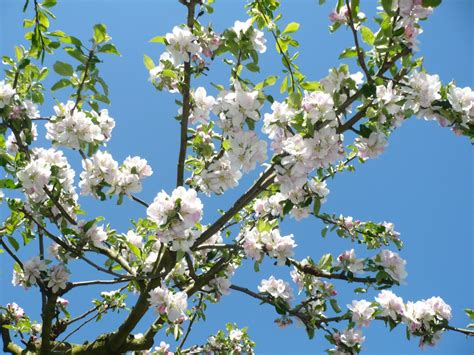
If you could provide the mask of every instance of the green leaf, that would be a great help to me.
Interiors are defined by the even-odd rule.
[[[42,4],[43,7],[49,8],[55,6],[57,2],[57,0],[44,0],[44,2]]]
[[[16,251],[20,250],[19,249],[19,245],[15,238],[14,238],[10,236],[7,236],[8,240],[15,250]]]
[[[41,81],[45,79],[49,72],[47,68],[45,67],[41,69],[39,75],[38,80]]]
[[[442,0],[423,0],[422,3],[423,6],[426,7],[435,7],[439,6],[442,2]]]
[[[328,230],[329,230],[329,226],[326,226],[322,229],[321,234],[323,238],[326,237]]]
[[[74,58],[75,59],[84,64],[86,63],[87,57],[82,51],[76,48],[70,47],[68,47],[64,48],[65,52]]]
[[[292,33],[298,31],[300,24],[296,22],[292,22],[288,24],[283,31],[283,35],[284,34]]]
[[[306,81],[308,82],[304,82],[301,84],[302,88],[308,91],[315,91],[320,89],[321,87],[320,83],[316,81]]]
[[[260,70],[259,66],[257,64],[253,63],[248,63],[250,64],[246,64],[246,67],[249,71],[254,72],[259,72]]]
[[[106,26],[103,24],[96,24],[94,27],[94,31],[93,38],[95,42],[99,44],[105,42],[109,40],[110,38],[107,34],[106,30]]]
[[[317,198],[315,198],[314,201],[313,212],[315,216],[319,215],[319,213],[321,206],[321,200]]]
[[[151,41],[148,42],[157,43],[161,43],[166,44],[166,40],[165,36],[156,36],[149,40]]]
[[[282,93],[286,91],[288,86],[288,76],[285,76],[285,77],[282,82],[280,88],[280,93]]]
[[[340,54],[339,59],[350,58],[356,57],[357,55],[357,51],[355,47],[351,47],[353,48],[347,48]]]
[[[342,311],[338,304],[336,299],[330,299],[330,304],[333,310],[337,313],[343,312]]]
[[[114,45],[110,43],[109,43],[100,47],[98,51],[104,53],[108,53],[120,56],[121,55],[120,53]]]
[[[70,64],[63,62],[57,61],[53,66],[55,72],[60,75],[65,76],[72,76],[74,72],[73,68]]]
[[[324,270],[328,269],[332,267],[333,258],[331,254],[330,255],[329,253],[322,256],[318,263],[319,268],[323,269]]]
[[[386,13],[392,16],[393,14],[392,8],[393,0],[381,0],[381,3],[383,8]]]
[[[145,67],[149,70],[153,69],[155,66],[155,65],[153,61],[149,56],[145,55],[144,56],[144,61]]]
[[[367,27],[366,26],[362,26],[361,28],[361,32],[362,38],[364,42],[370,45],[372,45],[374,44],[375,36],[373,32]]]
[[[57,90],[68,86],[72,84],[70,80],[66,79],[61,79],[53,85],[51,89],[52,91],[56,91]]]
[[[273,86],[276,82],[278,78],[277,76],[268,76],[264,81],[257,84],[254,88],[256,90],[260,90],[265,87],[268,86]]]
[[[466,314],[469,318],[474,320],[474,310],[472,309],[464,309],[464,310]]]

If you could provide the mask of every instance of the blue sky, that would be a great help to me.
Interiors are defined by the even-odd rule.
[[[393,290],[408,301],[439,295],[454,308],[453,325],[464,326],[468,321],[461,309],[473,306],[473,224],[472,147],[466,138],[456,136],[448,129],[440,128],[435,122],[427,122],[413,118],[392,135],[386,152],[378,159],[358,167],[356,173],[344,173],[329,183],[330,195],[322,211],[350,215],[362,220],[393,221],[406,245],[400,255],[407,259],[408,278],[407,284]],[[111,90],[110,114],[118,121],[108,148],[119,162],[129,155],[138,155],[147,159],[156,173],[146,181],[141,197],[150,202],[161,189],[169,191],[174,187],[176,159],[178,152],[178,125],[174,119],[176,108],[173,95],[157,92],[147,80],[147,73],[142,63],[143,53],[157,59],[164,47],[147,41],[154,36],[164,34],[185,19],[184,7],[174,0],[93,0],[62,0],[54,10],[58,18],[51,26],[85,40],[90,37],[92,26],[96,23],[105,23],[123,57],[104,56],[100,69]],[[249,326],[249,333],[257,343],[258,354],[318,354],[328,347],[320,332],[311,342],[297,325],[281,331],[272,321],[277,317],[271,307],[259,305],[257,301],[234,292],[208,308],[207,322],[196,324],[187,344],[200,343],[228,322],[236,322],[240,327]],[[438,73],[444,83],[454,79],[459,86],[474,86],[472,24],[473,2],[469,0],[446,0],[424,24],[419,55],[425,56],[425,67],[431,73]],[[302,25],[296,36],[302,48],[298,63],[311,80],[317,80],[326,75],[329,68],[339,65],[338,54],[344,48],[352,45],[350,32],[343,30],[329,36],[327,16],[332,6],[318,6],[315,0],[285,0],[282,7],[283,22],[298,21]],[[419,350],[416,340],[407,342],[402,326],[391,333],[380,324],[373,324],[366,332],[365,354],[473,354],[474,343],[459,334],[445,334],[438,348]],[[298,244],[297,257],[311,255],[316,258],[328,252],[336,253],[355,247],[361,257],[374,254],[331,235],[322,240],[319,232],[322,227],[318,220],[308,219],[301,223],[287,222],[282,227],[283,233],[294,233]],[[0,54],[12,55],[14,44],[23,43],[21,0],[1,0],[0,5]],[[129,219],[145,215],[145,211],[138,205],[127,201],[121,206],[115,206],[113,201],[102,203],[83,197],[80,202],[91,218],[103,214],[115,229],[124,232],[130,227]],[[36,289],[25,290],[11,288],[11,263],[3,253],[0,257],[1,305],[15,300],[38,320],[39,295]],[[236,19],[246,19],[243,0],[217,0],[212,21],[218,30],[231,26]],[[289,279],[287,267],[276,269],[266,264],[257,275],[250,264],[241,269],[232,281],[256,290],[259,280],[274,274]],[[252,181],[255,173],[241,181],[240,187],[217,199],[202,198],[206,205],[204,223],[211,223],[215,217],[217,208],[226,209]],[[68,295],[73,309],[78,313],[90,307],[90,301],[101,289],[78,290]],[[118,317],[109,317],[72,337],[70,341],[80,341],[103,331],[114,330]],[[267,33],[269,51],[261,59],[262,76],[281,72],[280,61],[272,52],[273,44]],[[212,68],[210,78],[194,84],[208,87],[209,80],[227,85],[229,69],[217,62]],[[355,295],[350,292],[355,287],[337,284],[342,306],[349,302]],[[374,13],[375,1],[362,1],[362,10],[370,16]],[[98,275],[79,265],[72,267],[90,280]],[[54,102],[50,94],[41,111],[44,116],[50,114]],[[80,167],[80,158],[71,151],[68,155],[74,167]],[[65,100],[70,91],[54,93],[57,100]],[[58,79],[53,73],[47,80],[47,88]],[[146,323],[141,323],[138,331],[143,331]],[[60,54],[53,60],[68,58]],[[151,313],[144,321],[153,319]],[[44,137],[44,128],[39,133]]]

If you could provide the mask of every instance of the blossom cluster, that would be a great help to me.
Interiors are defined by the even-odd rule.
[[[177,322],[181,322],[186,319],[187,299],[187,294],[181,291],[175,293],[171,290],[164,286],[160,286],[150,291],[148,300],[152,307],[154,307],[159,314],[166,315],[167,319],[172,323]]]
[[[212,157],[201,172],[194,177],[194,182],[204,193],[222,193],[226,190],[236,186],[243,173],[255,169],[257,163],[263,163],[267,158],[267,142],[259,139],[256,133],[251,130],[245,131],[244,126],[248,119],[252,122],[260,119],[259,110],[263,104],[258,91],[247,91],[236,79],[233,84],[233,90],[222,90],[211,106],[204,103],[194,109],[201,113],[205,112],[204,116],[208,116],[211,109],[218,117],[217,124],[222,130],[228,141],[228,147],[222,146],[223,152],[220,156]],[[206,97],[207,104],[212,101],[210,97]]]
[[[151,176],[153,172],[146,160],[136,156],[132,157],[130,156],[125,159],[120,167],[109,152],[98,151],[92,157],[82,161],[83,170],[80,175],[80,180],[79,185],[81,189],[81,195],[87,195],[100,196],[104,193],[100,190],[105,186],[109,186],[108,194],[115,194],[117,195],[139,193],[142,189],[142,180],[147,177]]]
[[[192,229],[201,219],[203,206],[195,190],[191,189],[186,190],[184,187],[180,186],[173,191],[171,196],[163,191],[157,194],[153,202],[147,209],[147,215],[149,219],[157,224],[159,228],[157,232],[157,236],[160,241],[164,243],[171,243],[171,249],[177,251],[179,250],[189,252],[191,247],[198,236],[196,231]]]
[[[167,33],[163,40],[166,46],[166,51],[159,57],[159,65],[149,68],[150,79],[158,89],[166,89],[172,92],[177,92],[180,80],[178,78],[182,76],[184,69],[183,63],[195,62],[197,67],[200,69],[205,66],[205,61],[203,57],[214,58],[214,52],[219,46],[222,40],[220,35],[216,33],[210,28],[201,28],[198,32],[195,28],[192,32],[188,26],[175,26],[170,33]]]
[[[283,280],[279,279],[275,279],[274,275],[269,277],[271,278],[262,280],[259,286],[258,285],[258,290],[263,293],[267,293],[273,297],[282,299],[288,302],[293,298],[293,291],[291,287],[288,283]]]
[[[305,91],[302,100],[301,109],[296,110],[285,102],[273,102],[271,107],[272,112],[264,115],[264,124],[263,131],[271,140],[271,147],[276,154],[282,154],[281,163],[276,166],[277,174],[276,180],[280,187],[280,192],[285,193],[300,190],[307,181],[310,173],[315,169],[326,168],[344,157],[344,150],[342,145],[343,135],[337,133],[336,129],[338,125],[338,116],[336,109],[335,99],[341,99],[335,92],[341,88],[343,82],[351,82],[354,89],[360,82],[356,76],[352,76],[346,71],[331,71],[328,77],[322,80],[322,87],[316,91]],[[305,129],[295,132],[288,128],[295,124]]]
[[[235,273],[237,266],[233,264],[229,264],[224,271],[223,270],[222,276],[218,276],[213,279],[209,282],[209,288],[217,291],[218,295],[228,295],[230,292],[230,288],[231,284],[230,279]]]
[[[227,333],[220,329],[216,335],[210,336],[207,341],[202,350],[206,353],[235,353],[254,354],[253,348],[255,344],[249,337],[247,333],[247,328],[238,328],[236,324],[227,323],[226,327]]]
[[[27,165],[18,171],[17,175],[30,204],[35,204],[39,205],[48,200],[49,196],[53,190],[60,192],[55,199],[69,215],[74,218],[74,212],[78,196],[75,191],[74,180],[75,173],[68,162],[62,151],[58,151],[53,148],[48,149],[40,148],[34,148],[31,152],[31,158]],[[55,204],[51,208],[54,217],[62,218],[61,212]]]
[[[443,299],[439,297],[432,297],[426,300],[404,303],[402,298],[396,295],[391,290],[382,290],[375,299],[375,302],[370,302],[366,300],[354,300],[351,305],[347,306],[352,315],[352,322],[359,327],[367,327],[377,314],[378,317],[386,317],[395,325],[401,322],[407,326],[409,332],[414,335],[420,337],[420,344],[435,345],[440,338],[441,332],[439,325],[446,321],[450,320],[452,316],[451,307],[445,303]]]
[[[46,261],[37,256],[31,258],[24,263],[22,268],[18,266],[14,268],[12,282],[13,286],[21,286],[28,288],[40,282],[42,282],[55,293],[66,288],[69,278],[69,272],[63,264],[58,264],[48,268]]]
[[[276,258],[279,265],[283,265],[286,261],[287,258],[293,256],[295,247],[297,246],[293,238],[294,238],[292,234],[285,236],[281,236],[279,229],[275,229],[268,231],[259,231],[258,228],[253,228],[243,232],[242,243],[246,256],[260,262],[265,252],[272,258]]]
[[[53,115],[45,126],[47,130],[46,138],[52,141],[55,146],[63,146],[75,149],[85,149],[88,144],[98,145],[107,142],[111,137],[112,130],[115,126],[115,120],[108,115],[108,110],[104,109],[98,113],[94,111],[89,112],[81,110],[77,107],[76,102],[69,101],[65,104],[60,104],[54,107],[55,115]]]

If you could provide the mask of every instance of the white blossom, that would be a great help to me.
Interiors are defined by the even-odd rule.
[[[192,110],[189,117],[190,123],[195,124],[193,123],[199,122],[205,124],[207,124],[209,120],[209,115],[213,108],[216,103],[216,99],[211,96],[207,96],[206,90],[202,87],[198,87],[192,95],[194,102]]]
[[[272,297],[276,298],[280,298],[286,301],[290,301],[293,297],[293,291],[291,287],[288,283],[283,280],[279,279],[275,279],[274,275],[269,277],[271,278],[262,280],[258,288],[259,292],[265,292],[269,293]]]
[[[242,175],[241,171],[232,164],[229,158],[229,154],[225,153],[220,159],[214,161],[198,175],[195,178],[195,185],[199,187],[206,194],[214,193],[221,194],[227,190],[236,187]]]
[[[184,62],[189,62],[190,60],[189,53],[192,57],[192,55],[198,53],[200,50],[197,40],[188,27],[181,27],[175,26],[171,33],[166,33],[166,40],[167,44],[166,48],[173,58],[175,62],[179,63]]]
[[[47,268],[46,263],[38,256],[34,256],[23,264],[24,282],[31,284],[36,284],[37,280],[41,278],[41,272],[46,272]]]
[[[67,285],[67,283],[69,279],[69,273],[65,267],[63,265],[59,264],[52,267],[47,278],[45,279],[48,281],[47,286],[52,289],[52,293],[56,293],[61,289],[65,289]]]
[[[159,314],[165,314],[170,322],[175,322],[178,320],[182,320],[186,319],[187,299],[187,294],[184,292],[180,292],[174,293],[165,286],[157,287],[149,292],[149,301],[152,307],[154,307]]]
[[[383,266],[385,272],[386,272],[395,280],[400,283],[403,282],[407,275],[407,273],[405,269],[406,261],[401,258],[397,253],[392,252],[388,250],[383,250],[375,256],[374,261],[377,265]]]
[[[440,91],[441,87],[441,83],[438,75],[430,75],[423,72],[415,71],[407,78],[406,86],[402,86],[402,92],[404,93],[407,100],[404,106],[405,110],[409,109],[413,110],[417,114],[422,109],[426,109],[430,107],[433,102],[441,98]]]
[[[0,81],[0,109],[2,109],[10,103],[11,98],[15,95],[16,91],[12,87],[12,86],[4,81]]]
[[[18,303],[12,302],[14,303],[8,303],[6,306],[7,311],[12,315],[15,320],[18,320],[24,317],[25,315],[24,309],[17,304]]]
[[[352,249],[344,252],[338,256],[337,260],[339,264],[344,269],[349,271],[353,273],[357,273],[363,271],[364,267],[364,259],[357,259],[356,256],[355,251],[356,250]]]
[[[232,166],[238,167],[242,167],[245,172],[248,172],[255,169],[257,162],[263,163],[267,158],[267,143],[263,140],[259,140],[255,132],[251,131],[242,131],[232,136],[230,140],[231,148],[230,152],[228,154]]]
[[[359,326],[368,326],[373,318],[373,316],[376,310],[369,301],[363,300],[358,301],[354,300],[351,305],[346,305],[352,313],[352,321]]]
[[[391,318],[392,320],[396,321],[399,316],[403,316],[405,307],[402,298],[395,295],[392,291],[388,290],[382,290],[374,300],[379,303],[382,308],[382,313],[379,315],[383,317],[387,316]]]
[[[363,159],[375,158],[382,154],[387,144],[387,140],[385,135],[381,132],[372,132],[369,137],[370,138],[360,137],[356,138],[355,145],[358,149],[358,156]]]

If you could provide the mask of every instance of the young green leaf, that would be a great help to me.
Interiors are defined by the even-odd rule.
[[[292,33],[298,31],[300,24],[296,22],[292,22],[288,24],[283,31],[283,34],[287,34]]]
[[[67,63],[63,62],[57,61],[53,66],[54,71],[58,74],[62,76],[72,76],[74,72],[74,71],[71,65]]]

